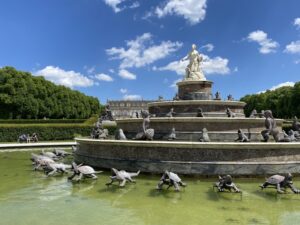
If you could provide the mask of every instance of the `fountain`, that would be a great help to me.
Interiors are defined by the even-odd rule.
[[[98,140],[87,138],[77,138],[78,148],[75,155],[76,161],[102,168],[122,168],[130,171],[139,170],[143,172],[158,173],[168,170],[183,174],[212,175],[220,174],[251,175],[282,173],[300,173],[300,143],[267,142],[261,142],[261,132],[266,129],[265,118],[258,118],[254,116],[246,118],[243,109],[246,103],[233,100],[232,96],[226,100],[222,100],[218,91],[214,99],[211,90],[214,82],[206,80],[201,70],[200,65],[202,58],[196,49],[195,44],[186,58],[190,60],[186,70],[186,75],[182,81],[177,83],[178,93],[173,101],[161,101],[149,103],[148,108],[151,116],[147,118],[147,128],[154,132],[153,140],[131,140],[145,131],[145,118],[116,119],[117,125],[126,136],[128,140]],[[283,120],[276,118],[273,122],[277,124],[278,135],[282,133]],[[235,142],[240,135],[244,135],[246,142]]]

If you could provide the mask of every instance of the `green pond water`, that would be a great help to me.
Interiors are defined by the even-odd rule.
[[[7,225],[78,225],[106,225],[114,224],[123,225],[127,224],[134,225],[152,224],[157,225],[188,225],[199,224],[210,225],[245,224],[300,225],[300,195],[291,194],[278,195],[273,188],[262,191],[257,186],[265,180],[261,179],[235,179],[236,183],[243,190],[243,194],[225,193],[214,192],[212,188],[213,179],[182,177],[189,186],[178,193],[172,189],[160,191],[154,189],[160,177],[151,175],[141,175],[136,178],[137,184],[127,184],[125,188],[120,188],[115,185],[108,188],[104,185],[109,179],[110,172],[100,173],[98,181],[86,180],[79,183],[67,181],[67,175],[63,176],[59,175],[54,177],[46,178],[42,172],[33,172],[30,160],[30,152],[0,152],[0,224]],[[300,179],[294,179],[295,186],[300,187]]]

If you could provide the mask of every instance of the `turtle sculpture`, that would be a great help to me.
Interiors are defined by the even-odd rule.
[[[54,148],[53,152],[56,156],[57,157],[63,157],[63,158],[68,156],[72,154],[61,149]]]
[[[239,129],[238,132],[238,138],[234,141],[239,142],[249,142],[250,140],[249,139],[241,129]]]
[[[35,153],[31,153],[31,158],[30,158],[33,163],[34,167],[34,170],[40,169],[39,168],[44,166],[48,163],[55,163],[54,160],[46,156],[34,154]]]
[[[218,191],[220,192],[224,192],[225,190],[229,190],[231,192],[233,190],[235,191],[233,192],[239,193],[241,192],[233,182],[232,177],[230,175],[227,175],[223,176],[219,176],[219,181],[215,183],[213,187],[217,187]]]
[[[51,152],[45,152],[43,148],[41,154],[41,155],[45,156],[54,160],[58,160],[59,158],[55,153]]]
[[[114,168],[112,168],[113,176],[110,176],[111,182],[105,184],[108,186],[111,185],[114,181],[118,181],[120,187],[124,187],[127,181],[136,183],[134,182],[136,181],[131,178],[138,176],[140,172],[141,171],[138,171],[135,173],[126,172],[125,170],[120,170],[120,171]]]
[[[158,184],[157,185],[157,189],[162,191],[163,185],[168,185],[167,189],[169,189],[173,185],[176,191],[180,191],[180,186],[181,186],[185,187],[186,185],[187,184],[183,183],[181,179],[176,173],[170,172],[166,170],[162,176]]]
[[[288,174],[284,176],[280,175],[274,175],[266,179],[266,182],[259,186],[263,189],[267,187],[268,186],[274,186],[277,190],[277,192],[281,194],[284,193],[286,188],[289,188],[296,194],[300,193],[300,190],[299,190],[293,186],[292,176],[289,172]]]
[[[210,139],[208,134],[208,130],[205,128],[203,128],[202,131],[202,133],[199,139],[200,142],[210,142]]]
[[[97,179],[98,178],[95,174],[101,173],[103,171],[95,171],[92,167],[85,165],[81,165],[83,164],[78,165],[74,162],[73,161],[71,168],[73,171],[74,172],[72,176],[68,177],[69,180],[72,180],[76,175],[80,176],[75,180],[78,181],[79,181],[86,177],[87,178]]]
[[[45,172],[47,175],[48,176],[54,175],[54,174],[59,172],[62,173],[67,173],[67,169],[71,169],[72,167],[73,166],[62,163],[52,163],[46,162],[46,164],[43,168]]]

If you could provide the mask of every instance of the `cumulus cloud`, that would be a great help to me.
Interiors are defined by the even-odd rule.
[[[80,73],[72,71],[66,71],[58,67],[50,66],[46,66],[46,67],[42,69],[35,72],[36,75],[40,75],[45,77],[46,79],[51,81],[57,84],[66,86],[71,88],[78,87],[88,87],[93,85],[94,81],[85,76]]]
[[[121,60],[120,69],[130,68],[134,67],[139,68],[150,64],[160,59],[164,58],[173,52],[177,51],[183,44],[179,42],[163,41],[158,45],[151,45],[152,39],[152,35],[149,33],[144,33],[143,35],[139,36],[134,40],[126,41],[127,49],[123,48],[124,47],[118,48],[114,47],[106,50],[106,53],[113,59],[117,59]]]
[[[287,81],[288,82],[281,83],[277,85],[273,86],[269,89],[267,89],[272,91],[282,87],[293,87],[295,84],[295,82]],[[263,93],[264,93],[268,90],[266,90],[258,92],[258,94]]]
[[[168,15],[174,15],[181,16],[185,19],[192,25],[194,25],[204,20],[206,13],[206,0],[168,0],[165,4],[160,7],[156,7],[154,14],[160,18],[161,18]]]
[[[132,9],[137,8],[140,6],[140,3],[136,1],[134,2],[128,7]]]
[[[297,41],[293,42],[292,42],[286,46],[285,50],[284,50],[285,52],[293,54],[300,53],[300,40]]]
[[[124,69],[120,69],[122,70],[119,70],[119,76],[123,78],[123,79],[134,80],[136,79],[136,75]]]
[[[142,97],[139,95],[127,95],[127,94],[123,96],[123,99],[126,100],[142,100]]]
[[[214,45],[210,43],[209,43],[205,45],[200,48],[204,48],[207,52],[209,52],[213,51],[214,47]]]
[[[218,57],[210,58],[209,56],[202,54],[203,60],[201,67],[203,70],[204,74],[226,74],[230,73],[230,69],[228,66],[229,61],[228,59],[217,56]],[[174,61],[163,67],[155,68],[154,69],[162,71],[168,70],[176,72],[179,75],[185,75],[185,70],[189,62],[188,61],[184,61],[178,60],[180,61]]]
[[[112,82],[113,80],[114,79],[110,76],[106,74],[102,73],[100,74],[95,75],[95,78],[101,81]]]
[[[121,88],[120,91],[123,95],[124,94],[128,92],[128,90],[124,88]]]
[[[123,10],[123,8],[120,8],[119,5],[126,0],[104,0],[105,3],[113,9],[115,13],[117,13]]]
[[[300,18],[295,18],[294,23],[295,26],[300,29]]]
[[[276,52],[276,50],[279,46],[279,44],[275,41],[271,40],[273,39],[268,38],[268,34],[263,31],[259,30],[249,33],[247,40],[251,42],[255,42],[259,44],[260,45],[259,52],[263,54],[268,54],[274,52]]]

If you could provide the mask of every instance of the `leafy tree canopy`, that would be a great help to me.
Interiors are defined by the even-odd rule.
[[[0,119],[30,119],[53,118],[58,119],[62,118],[71,119],[82,119],[87,118],[94,114],[98,114],[101,106],[97,98],[87,96],[78,91],[70,90],[72,89],[60,85],[56,85],[40,76],[32,76],[29,72],[18,71],[12,67],[0,68]]]
[[[300,82],[298,82],[292,87],[282,87],[272,91],[269,90],[263,93],[243,96],[240,100],[247,103],[245,110],[246,115],[250,115],[251,111],[255,108],[259,113],[261,110],[265,110],[269,109],[272,110],[274,116],[278,118],[284,118],[286,119],[291,118],[294,116],[300,117]]]

